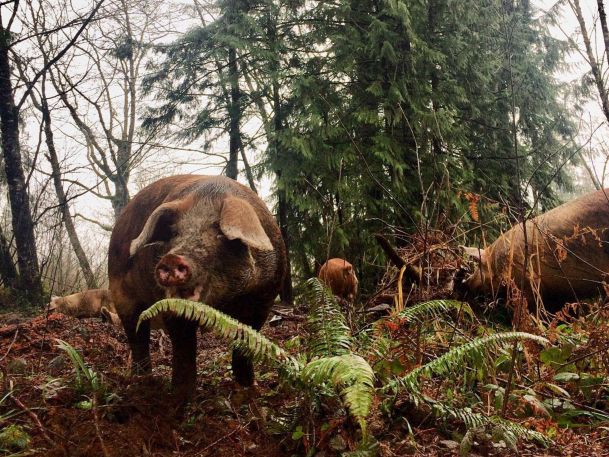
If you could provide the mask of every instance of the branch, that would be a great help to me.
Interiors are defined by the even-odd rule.
[[[93,18],[105,0],[99,0],[99,1],[92,11],[90,15],[84,20],[82,25],[67,45],[52,59],[46,63],[43,67],[34,77],[27,87],[19,102],[16,106],[17,110],[20,110],[25,101],[28,97],[38,79],[50,68],[63,57],[66,53],[74,44],[78,38]]]
[[[110,232],[113,230],[113,226],[108,225],[104,224],[103,223],[93,219],[87,217],[80,213],[75,213],[75,217],[79,217],[102,228],[104,230]]]
[[[405,274],[411,281],[418,284],[421,280],[421,270],[413,265],[407,264],[404,260],[391,245],[387,239],[383,236],[379,234],[375,234],[375,238],[383,250],[391,261],[400,269],[405,266],[406,267]]]

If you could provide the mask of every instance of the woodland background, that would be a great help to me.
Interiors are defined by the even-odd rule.
[[[577,195],[605,186],[609,152],[609,29],[603,0],[162,0],[0,0],[0,455],[87,456],[284,456],[523,455],[609,455],[609,308],[606,299],[570,304],[554,316],[529,313],[518,296],[483,304],[450,300],[464,260],[458,245],[485,246],[503,230]],[[144,313],[150,317],[163,308],[196,317],[210,331],[198,337],[197,393],[185,410],[172,403],[170,341],[160,330],[152,333],[153,376],[134,379],[128,371],[130,354],[123,330],[95,318],[81,319],[42,311],[48,297],[106,286],[107,244],[116,217],[136,192],[159,177],[179,173],[222,173],[254,188],[274,212],[289,250],[291,278],[262,333],[246,328],[202,304],[163,300]],[[344,257],[354,264],[362,291],[353,304],[338,301],[312,276],[329,257]],[[241,346],[255,357],[258,387],[244,390],[233,382],[226,342]],[[396,250],[388,260],[378,241],[380,234]]]
[[[181,172],[222,173],[246,183],[262,195],[275,212],[289,248],[292,274],[297,278],[311,277],[327,257],[340,256],[351,260],[359,271],[364,293],[370,292],[383,272],[384,258],[372,235],[380,232],[395,236],[400,247],[402,234],[451,227],[457,243],[492,241],[497,233],[515,222],[525,210],[529,215],[553,206],[574,194],[602,186],[607,159],[605,136],[609,108],[607,75],[609,36],[603,2],[571,0],[557,2],[452,0],[216,1],[103,0],[95,2],[13,0],[0,4],[0,120],[2,132],[0,275],[3,284],[33,297],[50,292],[61,294],[105,284],[106,243],[116,215],[136,191],[161,176]],[[290,302],[294,292],[284,289],[282,297]]]

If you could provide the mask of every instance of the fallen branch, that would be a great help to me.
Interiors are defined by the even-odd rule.
[[[399,269],[405,267],[404,275],[412,282],[419,285],[422,276],[420,268],[406,263],[404,259],[400,256],[385,237],[376,233],[375,238],[391,262]]]
[[[50,437],[47,433],[46,430],[40,421],[37,415],[32,411],[25,405],[16,397],[12,393],[9,395],[14,404],[26,413],[34,423],[44,438],[52,447],[56,447],[56,444]]]

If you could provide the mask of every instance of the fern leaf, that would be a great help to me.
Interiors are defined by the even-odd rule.
[[[311,358],[320,357],[329,357],[350,354],[353,343],[350,330],[345,321],[344,316],[334,296],[328,288],[318,278],[312,278],[305,283],[305,297],[312,306],[307,321],[307,327],[310,333],[308,347]]]
[[[374,394],[374,373],[369,364],[360,356],[353,354],[348,354],[337,356],[320,358],[307,363],[302,372],[302,377],[305,382],[320,385],[329,382],[341,396],[349,412],[359,423],[364,434],[366,430],[365,419],[369,413]]]
[[[495,415],[490,417],[480,413],[474,412],[469,408],[455,408],[444,403],[424,396],[419,393],[412,393],[415,403],[426,402],[431,406],[435,416],[445,420],[449,418],[456,420],[464,424],[468,430],[478,429],[487,426],[497,428],[506,439],[514,443],[520,438],[531,441],[535,441],[542,445],[547,446],[553,441],[542,433],[528,429],[519,424]]]
[[[210,330],[227,341],[231,342],[249,356],[258,361],[268,361],[277,363],[285,368],[292,377],[297,376],[302,367],[299,361],[285,352],[282,348],[265,337],[248,325],[244,324],[220,311],[207,305],[197,302],[181,299],[165,299],[156,303],[141,314],[138,323],[138,328],[142,321],[151,319],[162,313],[169,312],[189,320],[198,321],[199,325]]]
[[[549,445],[552,441],[542,433],[526,428],[519,424],[502,418],[498,416],[486,416],[480,413],[473,412],[470,408],[454,408],[440,402],[434,402],[433,407],[436,416],[445,418],[450,417],[463,423],[467,429],[474,429],[483,427],[488,425],[498,428],[510,441],[515,442],[520,438],[537,442],[545,446]]]
[[[452,310],[456,310],[464,313],[473,318],[473,312],[467,303],[454,300],[432,300],[426,302],[420,303],[405,309],[397,315],[399,317],[411,321],[421,321],[426,318],[437,318]]]
[[[542,345],[549,344],[548,340],[539,336],[523,332],[504,332],[494,334],[479,338],[473,340],[460,346],[456,347],[439,357],[433,360],[427,364],[413,370],[403,377],[391,382],[384,387],[382,391],[393,390],[399,390],[400,387],[404,388],[411,392],[418,391],[418,381],[421,376],[434,374],[439,375],[449,374],[452,372],[460,372],[459,368],[465,363],[475,358],[485,358],[486,350],[495,349],[515,340],[527,340],[534,341]]]

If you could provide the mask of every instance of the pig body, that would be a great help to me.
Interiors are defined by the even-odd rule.
[[[111,296],[110,291],[106,289],[92,289],[62,297],[52,296],[48,309],[51,312],[57,312],[79,318],[94,317],[101,317],[101,312],[103,307],[115,313],[115,308]]]
[[[609,270],[609,190],[599,190],[568,202],[526,222],[526,236],[528,247],[528,264],[526,277],[524,277],[525,237],[522,223],[518,224],[502,235],[479,255],[480,265],[465,282],[466,288],[474,294],[495,294],[503,292],[511,281],[522,291],[529,304],[544,304],[550,312],[559,309],[564,303],[592,297],[603,292],[603,283]],[[466,253],[478,257],[478,249],[466,248]]]
[[[257,329],[261,328],[279,291],[286,269],[285,247],[278,227],[265,205],[254,192],[231,179],[219,176],[180,175],[161,179],[139,192],[124,209],[117,221],[110,240],[108,264],[109,280],[117,311],[126,332],[132,353],[133,370],[140,373],[150,371],[149,337],[150,323],[144,322],[136,333],[136,324],[141,312],[160,299],[174,297],[199,301],[216,308]],[[196,323],[175,317],[165,317],[164,325],[171,339],[173,348],[172,383],[177,396],[185,399],[193,393],[196,381]],[[235,349],[232,361],[234,375],[240,384],[249,385],[253,383],[253,368],[251,360]]]
[[[333,294],[346,300],[353,301],[357,293],[358,285],[358,281],[352,265],[344,259],[338,258],[332,258],[325,262],[319,270],[318,278],[328,286],[332,290]]]

